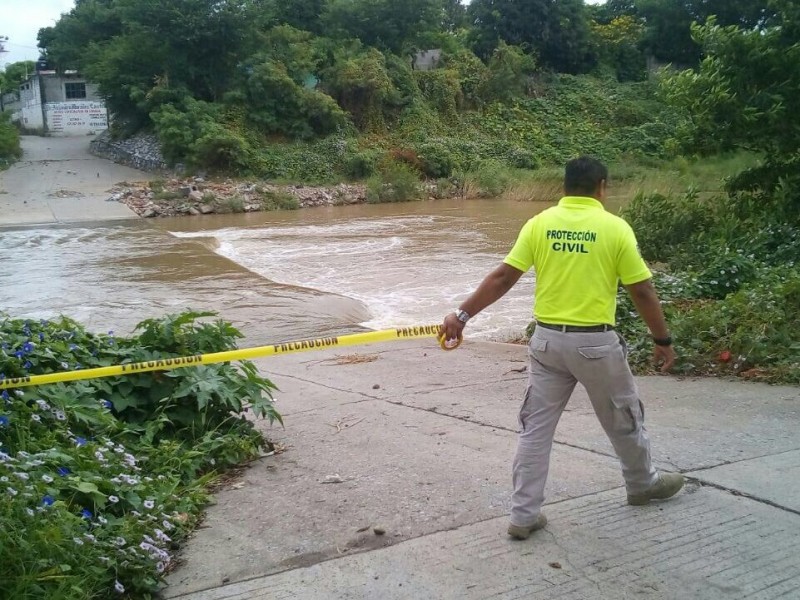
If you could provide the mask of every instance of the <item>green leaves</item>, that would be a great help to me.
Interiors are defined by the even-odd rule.
[[[167,542],[182,539],[208,499],[205,488],[218,472],[256,457],[269,443],[243,413],[252,409],[255,416],[281,422],[272,400],[273,384],[259,374],[252,362],[223,364],[32,388],[10,393],[0,401],[0,461],[15,475],[0,482],[0,578],[10,597],[86,598],[110,596],[118,579],[133,597],[144,597],[155,591],[169,558]],[[240,333],[225,321],[200,322],[214,313],[190,312],[142,322],[139,335],[128,338],[91,334],[69,318],[50,321],[17,320],[0,315],[0,371],[7,375],[44,372],[85,366],[233,349]],[[120,552],[130,547],[142,551]]]

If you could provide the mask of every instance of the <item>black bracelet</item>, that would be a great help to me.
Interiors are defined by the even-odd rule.
[[[671,337],[661,338],[655,338],[654,336],[653,341],[654,343],[659,346],[666,346],[664,347],[670,346],[674,343]]]

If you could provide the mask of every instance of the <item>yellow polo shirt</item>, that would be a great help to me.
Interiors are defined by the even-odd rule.
[[[653,276],[639,253],[634,232],[624,220],[605,211],[603,205],[593,198],[568,196],[561,199],[557,206],[549,208],[531,219],[524,225],[513,248],[503,262],[525,273],[533,266],[536,272],[534,315],[536,320],[546,323],[584,326],[615,323],[616,301],[618,282],[628,285],[648,280]]]

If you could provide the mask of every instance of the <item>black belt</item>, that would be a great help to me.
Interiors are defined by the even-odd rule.
[[[612,331],[616,328],[612,325],[607,324],[590,326],[584,326],[562,325],[537,322],[535,326],[547,329],[560,331],[565,333],[569,333],[573,332],[578,333],[584,333],[601,332]]]

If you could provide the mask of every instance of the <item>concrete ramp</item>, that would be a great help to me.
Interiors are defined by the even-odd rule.
[[[0,227],[83,222],[90,222],[138,218],[134,212],[122,203],[107,201],[109,188],[120,181],[142,181],[153,177],[149,174],[89,155],[91,136],[55,138],[24,136],[22,140],[23,158],[5,171],[0,171]]]

